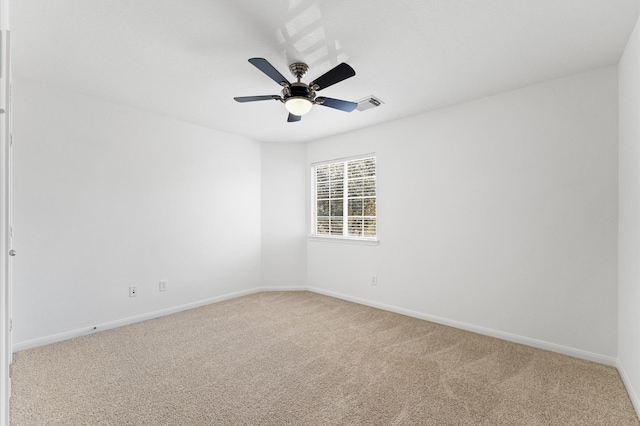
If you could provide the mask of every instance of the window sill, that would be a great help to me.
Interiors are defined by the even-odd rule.
[[[328,236],[308,235],[309,241],[320,242],[336,243],[351,244],[366,245],[375,246],[379,245],[379,240],[377,239],[351,238],[347,237]]]

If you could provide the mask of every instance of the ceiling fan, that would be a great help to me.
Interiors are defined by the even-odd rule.
[[[297,81],[292,84],[281,74],[264,58],[252,58],[248,61],[277,83],[283,87],[280,95],[270,95],[237,97],[233,98],[238,102],[249,102],[267,100],[281,101],[289,112],[288,122],[295,122],[300,121],[302,116],[310,111],[313,105],[320,105],[348,112],[352,111],[357,107],[357,103],[326,97],[316,97],[316,92],[321,90],[355,75],[354,69],[345,63],[340,64],[308,84],[301,82],[302,77],[308,72],[308,66],[304,63],[298,62],[290,64],[289,69]]]

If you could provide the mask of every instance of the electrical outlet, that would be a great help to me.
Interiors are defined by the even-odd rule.
[[[130,286],[129,289],[129,297],[133,297],[137,296],[138,291],[137,286]]]
[[[378,279],[376,275],[372,275],[371,278],[371,285],[376,286],[378,283]]]
[[[160,281],[159,282],[159,290],[160,292],[167,291],[168,282],[166,280],[162,280]]]

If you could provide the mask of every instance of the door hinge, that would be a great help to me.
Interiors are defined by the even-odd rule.
[[[12,317],[9,321],[9,331],[12,332],[13,326],[13,322]]]

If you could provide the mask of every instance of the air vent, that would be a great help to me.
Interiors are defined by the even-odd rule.
[[[381,100],[373,96],[370,96],[365,98],[358,101],[356,101],[357,105],[356,109],[360,111],[364,111],[373,108],[381,106],[383,103]]]

